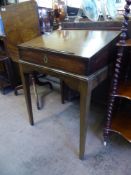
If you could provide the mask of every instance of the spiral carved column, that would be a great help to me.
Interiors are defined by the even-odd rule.
[[[118,48],[117,56],[116,60],[114,73],[111,87],[111,91],[109,99],[108,107],[107,112],[107,117],[105,126],[104,131],[104,145],[106,146],[108,138],[109,132],[111,127],[111,123],[113,111],[113,107],[115,102],[115,94],[117,93],[119,80],[121,68],[122,66],[123,56],[125,43],[127,38],[128,22],[129,18],[128,16],[130,11],[129,7],[131,4],[131,0],[126,0],[126,4],[124,8],[125,9],[124,14],[124,19],[122,25],[121,31],[120,38],[118,45],[119,45]]]

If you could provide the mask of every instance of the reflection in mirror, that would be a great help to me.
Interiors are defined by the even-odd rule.
[[[80,22],[78,21],[84,18],[85,18],[90,21],[109,20],[119,20],[123,18],[123,14],[125,2],[125,0],[76,0],[50,0],[46,1],[42,0],[36,0],[38,4],[39,7],[52,8],[53,8],[55,12],[56,20],[60,22],[64,20],[68,20],[75,19],[75,22]]]
[[[3,36],[4,34],[4,29],[3,22],[0,14],[0,36]]]
[[[90,21],[107,20],[116,20],[121,19],[123,18],[123,14],[124,10],[125,0],[81,0],[81,5],[80,7],[83,11],[85,15]],[[81,15],[79,12],[78,16]]]
[[[16,3],[19,1],[17,0],[0,0],[0,6],[3,6],[11,4]]]
[[[76,16],[76,20],[74,21],[78,22],[79,20],[80,19],[85,17],[91,21],[108,20],[116,20],[123,19],[123,14],[125,2],[125,0],[76,0],[78,1],[72,0],[66,0],[67,10],[67,14],[69,19],[72,17]],[[60,0],[55,0],[58,1]],[[69,9],[71,10],[68,10]]]
[[[59,23],[64,20],[68,21],[73,19],[73,21],[78,22],[81,20],[87,18],[85,19],[90,21],[111,20],[122,20],[123,18],[123,14],[125,2],[125,0],[36,0],[36,3],[37,1],[39,7],[43,7],[53,9],[55,12],[55,18],[58,23]],[[19,0],[19,2],[25,1],[27,0]],[[14,0],[7,0],[10,1],[16,1]]]
[[[81,4],[83,4],[81,6],[84,13],[89,19],[89,20],[94,21],[98,21],[99,15],[97,3],[97,0],[83,0]]]

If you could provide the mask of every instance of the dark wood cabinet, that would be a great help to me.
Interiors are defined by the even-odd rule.
[[[115,99],[115,103],[113,111],[111,125],[110,130],[120,134],[121,135],[130,142],[131,142],[131,78],[130,74],[131,70],[131,54],[130,52],[131,46],[127,51],[129,55],[125,58],[126,66],[122,69],[121,67],[122,72],[120,74],[122,78],[121,79],[118,86],[117,93],[113,95]]]
[[[119,76],[119,81],[118,85],[113,85],[112,89],[116,89],[116,93],[112,93],[113,90],[111,91],[110,96],[110,100],[109,102],[107,115],[106,124],[104,131],[104,144],[106,145],[107,142],[109,137],[108,136],[111,131],[115,132],[121,135],[130,142],[131,142],[131,75],[130,77],[131,71],[131,54],[130,49],[131,51],[131,45],[130,43],[130,47],[126,48],[127,53],[128,51],[128,55],[129,56],[125,57],[124,62],[126,62],[126,67],[124,63],[120,66],[121,65],[118,65],[120,73],[114,75],[115,77]],[[117,83],[117,81],[115,78],[115,83]]]
[[[124,20],[122,25],[120,39],[119,43],[117,45],[118,49],[115,67],[114,68],[114,73],[112,81],[111,89],[108,107],[107,112],[106,124],[104,130],[104,145],[106,145],[108,140],[110,131],[114,131],[120,134],[130,142],[131,142],[131,39],[127,39],[128,35],[128,22],[129,16],[128,18],[129,10],[129,6],[131,5],[131,1],[127,0],[126,3],[124,16]]]

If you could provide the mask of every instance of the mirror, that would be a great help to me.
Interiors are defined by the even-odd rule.
[[[17,0],[1,0],[0,2],[0,6],[8,5],[13,3],[17,3],[19,1]]]

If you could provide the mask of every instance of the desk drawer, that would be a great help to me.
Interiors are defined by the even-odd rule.
[[[69,56],[62,54],[52,53],[40,51],[35,50],[31,49],[20,49],[20,58],[23,60],[40,65],[42,65],[53,68],[57,68],[57,69],[65,71],[82,75],[85,75],[86,71],[86,64],[78,58],[77,57]]]

